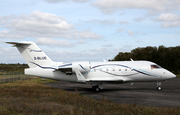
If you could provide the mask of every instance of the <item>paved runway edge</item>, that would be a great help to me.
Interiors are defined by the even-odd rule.
[[[52,83],[48,83],[44,85],[46,85],[68,91],[75,92],[75,90],[80,94],[86,95],[88,97],[98,100],[103,100],[103,98],[105,98],[109,101],[111,101],[117,103],[133,104],[135,103],[139,105],[157,107],[179,107],[180,105],[180,78],[176,78],[171,80],[162,82],[162,91],[158,91],[156,88],[156,82],[133,83],[135,84],[131,86],[131,84],[130,83],[122,84],[103,84],[104,89],[102,91],[98,92],[96,92],[91,89],[91,85],[81,84],[72,83],[60,81]]]

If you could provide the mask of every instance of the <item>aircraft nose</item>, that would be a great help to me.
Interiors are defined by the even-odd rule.
[[[176,78],[176,75],[172,73],[171,77],[172,75],[172,78]]]
[[[168,78],[171,79],[172,78],[176,78],[176,75],[170,72],[168,74]]]

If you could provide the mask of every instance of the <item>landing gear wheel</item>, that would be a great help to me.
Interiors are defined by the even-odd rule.
[[[99,92],[100,91],[104,88],[103,87],[100,83],[100,85],[96,85],[92,86],[92,90]]]
[[[162,89],[161,85],[163,84],[161,82],[157,82],[157,90],[161,91]]]
[[[99,89],[101,88],[97,87],[94,89],[98,92],[101,90]]]
[[[95,90],[96,88],[96,86],[92,86],[92,90]]]
[[[157,90],[161,91],[162,89],[163,88],[159,86],[158,85]]]

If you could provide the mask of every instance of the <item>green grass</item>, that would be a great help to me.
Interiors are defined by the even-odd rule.
[[[0,75],[0,79],[5,79],[3,78],[7,79],[12,78],[18,78],[16,77],[20,78],[26,76],[24,74],[20,75],[21,74],[17,75],[16,74],[14,75]]]
[[[54,80],[50,80],[44,79],[46,80],[38,79],[33,79],[29,80],[19,81],[13,83],[9,83],[3,84],[0,85],[0,114],[7,115],[12,114],[10,115],[15,115],[19,114],[23,115],[25,114],[29,114],[34,115],[32,114],[51,115],[55,115],[59,114],[64,115],[64,114],[71,115],[120,115],[118,114],[125,115],[144,115],[148,114],[153,115],[163,115],[161,114],[170,115],[176,115],[180,114],[180,109],[179,107],[175,108],[161,108],[149,107],[139,106],[135,104],[118,104],[111,102],[104,98],[102,98],[102,101],[98,101],[76,93],[76,91],[74,92],[68,92],[60,89],[56,89],[48,86],[42,85],[43,83],[54,82]]]

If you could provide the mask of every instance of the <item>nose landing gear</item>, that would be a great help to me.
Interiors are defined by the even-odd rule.
[[[161,82],[157,82],[157,90],[161,91],[162,89],[161,85],[163,84]]]

